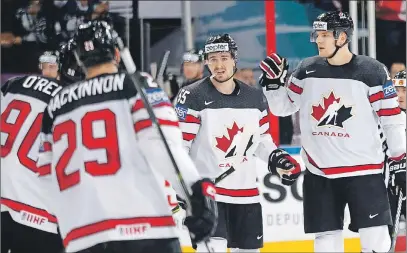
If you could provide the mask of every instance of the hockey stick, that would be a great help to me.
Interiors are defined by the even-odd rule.
[[[172,94],[171,89],[169,84],[164,82],[164,73],[167,66],[170,53],[170,52],[168,49],[164,54],[158,71],[156,74],[155,79],[156,81],[169,97],[172,97]]]
[[[397,211],[394,224],[392,231],[391,237],[391,247],[389,252],[394,252],[397,240],[397,236],[399,228],[399,224],[401,215],[401,211],[403,202],[403,194],[401,190],[400,189],[399,195],[397,209]]]
[[[156,80],[158,80],[162,78],[163,78],[165,70],[167,66],[168,60],[170,53],[170,52],[168,49],[164,54],[162,59],[161,64],[156,76],[155,77]]]
[[[214,181],[215,185],[222,181],[224,179],[231,174],[236,170],[235,167],[240,165],[244,156],[245,151],[253,137],[254,132],[250,126],[246,126],[240,138],[240,140],[238,144],[235,157],[232,163],[233,165],[227,170],[217,177],[216,177]],[[235,141],[235,138],[239,136],[237,134],[234,138]]]
[[[121,58],[130,77],[133,82],[136,89],[140,96],[154,126],[155,125],[162,140],[164,144],[166,150],[169,156],[174,169],[186,197],[187,208],[187,212],[191,213],[190,206],[191,208],[191,190],[187,185],[177,164],[167,141],[159,123],[156,117],[152,107],[143,89],[139,84],[134,75],[139,75],[136,71],[136,67],[129,51],[128,48],[125,48],[123,42],[118,38],[117,42],[120,52]],[[207,243],[208,242],[204,242],[208,252],[212,252]]]

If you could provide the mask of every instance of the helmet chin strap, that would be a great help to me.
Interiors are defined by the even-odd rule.
[[[233,74],[227,79],[223,81],[221,81],[217,79],[214,77],[212,78],[219,83],[223,83],[228,81],[232,78],[233,78],[236,72],[237,72],[237,68],[235,65],[234,69]]]
[[[341,45],[340,46],[336,45],[337,40],[335,40],[335,46],[336,48],[332,55],[331,54],[328,58],[327,56],[327,59],[331,59],[332,58],[336,55],[340,48],[341,48],[349,41],[346,41]]]

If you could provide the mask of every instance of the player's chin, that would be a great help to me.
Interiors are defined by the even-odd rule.
[[[319,51],[319,56],[321,57],[325,57],[326,59],[327,55],[327,54],[323,52]]]
[[[221,82],[225,81],[230,77],[225,74],[220,74],[218,75],[219,74],[215,75],[216,80],[221,81]]]
[[[319,56],[321,57],[325,57],[325,58],[330,56],[330,53],[327,53],[329,52],[325,49],[318,49]]]

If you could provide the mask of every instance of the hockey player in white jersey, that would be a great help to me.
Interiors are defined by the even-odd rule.
[[[396,175],[399,173],[406,173],[406,169],[396,165],[399,165],[391,161],[387,163],[388,173],[388,179],[389,197],[392,216],[393,222],[395,221],[397,213],[398,206],[399,192],[397,191],[402,190],[404,198],[401,209],[401,214],[406,218],[406,195],[405,188],[399,188],[398,185],[400,184],[405,185],[406,181],[397,183],[396,180]],[[392,80],[394,85],[396,89],[398,100],[399,106],[405,116],[406,106],[406,71],[404,70],[397,73]],[[393,227],[392,226],[388,227],[391,234],[393,230]]]
[[[320,15],[314,23],[311,40],[317,44],[319,56],[304,59],[293,73],[284,88],[285,77],[288,66],[285,59],[273,54],[260,63],[263,73],[260,82],[267,97],[272,112],[279,116],[287,116],[299,110],[301,123],[302,157],[307,169],[303,182],[304,228],[306,233],[315,233],[314,250],[318,252],[344,252],[342,231],[345,205],[349,206],[352,224],[360,234],[362,252],[387,252],[390,248],[390,238],[386,227],[392,223],[385,183],[382,176],[384,157],[378,127],[380,122],[386,136],[390,154],[390,161],[401,168],[405,168],[406,141],[403,117],[397,103],[396,93],[388,72],[384,65],[370,57],[355,55],[350,52],[348,46],[354,28],[352,19],[346,12],[329,12]],[[340,108],[336,107],[336,121],[320,120],[324,114],[335,102],[340,104]],[[405,172],[395,174],[395,184],[405,190]]]
[[[399,106],[402,111],[406,112],[406,70],[402,70],[395,75],[393,79],[393,83],[396,89],[396,93],[397,92]]]
[[[116,43],[119,39],[116,32],[104,21],[95,21],[80,25],[74,38],[78,62],[86,69],[86,80],[76,83],[65,88],[51,100],[44,114],[41,136],[41,140],[45,152],[41,152],[37,165],[48,168],[48,173],[44,173],[40,179],[51,183],[50,194],[66,252],[107,253],[181,252],[174,221],[166,198],[162,178],[167,178],[182,197],[186,197],[179,184],[170,159],[161,140],[129,75],[118,71],[120,56]],[[133,75],[145,91],[172,151],[186,184],[192,188],[191,203],[192,215],[187,217],[185,223],[196,242],[204,240],[213,234],[217,220],[217,210],[214,198],[215,190],[212,182],[208,179],[202,179],[182,146],[182,137],[176,114],[164,92],[155,85],[149,75],[137,72]]]
[[[233,166],[236,170],[226,177],[216,185],[217,190],[216,201],[218,202],[219,218],[217,229],[209,245],[217,252],[226,252],[228,247],[234,252],[257,252],[263,245],[262,212],[259,193],[256,182],[256,164],[254,154],[269,164],[269,169],[273,171],[278,167],[291,171],[287,171],[287,182],[299,176],[300,170],[298,163],[283,150],[277,149],[269,133],[269,115],[267,102],[261,90],[247,85],[233,78],[236,71],[237,55],[237,46],[231,35],[223,34],[210,37],[206,42],[204,54],[205,63],[212,75],[181,89],[177,97],[176,110],[180,120],[180,124],[183,134],[184,144],[202,176],[214,179]],[[198,252],[206,252],[204,245],[198,244]]]
[[[73,75],[69,69],[75,69],[76,63],[71,60],[73,56],[67,49],[69,45],[62,45],[60,51],[61,61],[56,62],[57,58],[53,59],[53,64],[59,65],[61,81],[42,76],[30,75],[11,79],[2,87],[1,116],[1,206],[2,216],[1,229],[2,243],[1,252],[32,253],[50,253],[61,252],[63,248],[62,241],[57,229],[57,220],[52,211],[52,205],[46,201],[46,192],[37,175],[42,173],[42,167],[37,167],[36,163],[40,146],[39,137],[43,112],[50,99],[62,88],[63,84],[69,84],[82,75],[80,71]],[[51,60],[41,59],[45,62]]]

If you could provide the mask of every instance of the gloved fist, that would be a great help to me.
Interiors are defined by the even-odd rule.
[[[214,233],[217,225],[218,218],[218,214],[217,205],[215,201],[215,197],[216,191],[215,186],[210,179],[203,179],[198,181],[192,185],[192,192],[191,201],[192,215],[185,218],[184,225],[188,227],[191,237],[192,243],[197,243],[208,240]]]
[[[270,90],[277,90],[280,86],[284,86],[287,75],[287,73],[289,66],[286,59],[282,57],[275,53],[273,53],[266,58],[260,63],[260,67],[263,73],[262,74],[259,82],[261,86],[265,87],[267,91]]]
[[[268,168],[271,173],[279,176],[281,180],[282,184],[289,186],[293,184],[299,176],[301,172],[301,168],[298,162],[293,158],[285,151],[281,149],[276,149],[270,154],[269,159]]]
[[[405,154],[400,157],[396,158],[389,158],[388,164],[389,166],[389,176],[390,174],[389,181],[389,187],[393,194],[397,195],[400,193],[397,191],[401,190],[403,194],[403,196],[406,196],[406,154]]]

